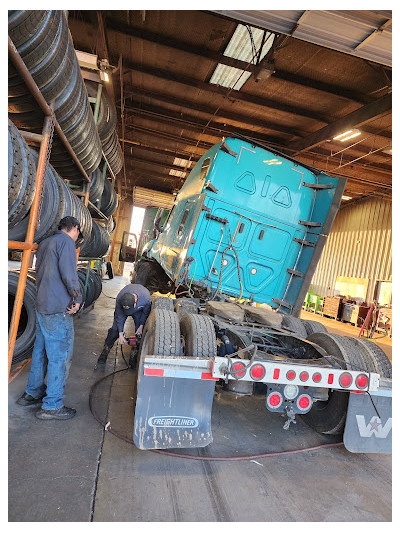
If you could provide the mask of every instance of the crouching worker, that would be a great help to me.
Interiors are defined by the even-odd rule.
[[[135,334],[138,335],[142,333],[144,325],[149,315],[151,308],[151,297],[149,291],[143,286],[139,284],[129,284],[122,289],[117,296],[115,308],[113,325],[108,331],[103,350],[98,359],[97,364],[101,365],[105,364],[109,353],[115,342],[118,338],[121,345],[127,343],[123,332],[125,322],[128,316],[132,316],[135,324]]]

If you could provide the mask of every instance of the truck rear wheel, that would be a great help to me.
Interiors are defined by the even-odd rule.
[[[161,296],[153,296],[152,299],[152,309],[164,309],[170,311],[174,311],[174,300],[170,298]]]
[[[178,317],[174,312],[162,309],[155,309],[150,312],[144,328],[138,356],[138,371],[137,382],[139,387],[140,378],[143,373],[143,364],[144,358],[148,355],[180,356],[180,331]]]
[[[321,323],[313,320],[300,319],[303,324],[305,328],[307,335],[307,336],[312,334],[315,333],[323,332],[327,332],[327,328]]]
[[[307,332],[302,322],[299,318],[284,314],[282,321],[282,327],[285,328],[294,333],[297,337],[301,338],[306,339],[307,335]]]
[[[314,402],[312,409],[306,414],[302,415],[302,419],[311,427],[316,431],[320,433],[334,435],[339,435],[343,433],[347,412],[349,393],[333,390],[329,392],[328,400]],[[327,353],[335,358],[334,362],[346,369],[353,370],[364,370],[365,362],[348,338],[337,335],[326,333],[314,333],[307,339],[322,347]]]
[[[367,366],[364,370],[379,373],[383,377],[392,379],[392,366],[390,361],[382,349],[377,346],[373,342],[358,338],[349,338],[350,341],[356,349],[358,349],[367,361]]]
[[[207,315],[185,314],[180,321],[180,328],[184,343],[184,355],[190,357],[213,357],[217,355],[217,346],[214,326],[212,321]]]

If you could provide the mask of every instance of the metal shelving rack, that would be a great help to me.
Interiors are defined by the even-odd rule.
[[[20,318],[28,271],[32,254],[39,246],[33,242],[44,175],[50,156],[53,134],[54,129],[58,136],[82,174],[84,186],[82,191],[72,191],[82,198],[86,207],[89,203],[90,178],[85,171],[69,143],[56,119],[53,111],[54,103],[49,106],[44,98],[19,54],[12,40],[8,36],[8,48],[9,56],[44,115],[44,123],[41,135],[21,131],[22,135],[28,140],[40,143],[40,147],[36,178],[36,184],[34,197],[30,213],[25,242],[8,241],[8,249],[22,250],[22,258],[19,278],[10,325],[8,345],[8,372],[10,377],[11,365]],[[98,115],[101,91],[99,88],[94,114],[96,119]],[[114,185],[115,177],[103,153],[104,160],[112,175]],[[19,368],[19,372],[29,362],[30,358]],[[104,219],[104,215],[93,206]],[[78,248],[77,255],[78,262],[80,249]]]

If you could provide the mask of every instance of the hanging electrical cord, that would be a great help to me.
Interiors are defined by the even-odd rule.
[[[340,442],[324,444],[311,447],[285,451],[269,452],[259,454],[233,457],[209,457],[193,456],[184,454],[180,454],[163,450],[147,450],[160,454],[180,458],[204,461],[231,461],[250,460],[276,456],[301,453],[326,448],[342,446],[344,442]],[[94,403],[93,398],[94,392],[99,384],[108,378],[122,372],[129,370],[129,368],[125,368],[116,370],[104,376],[95,382],[90,389],[89,398],[89,407],[93,416],[104,429],[119,439],[130,444],[134,444],[133,440],[113,429],[109,420],[105,424],[97,414],[94,409]]]

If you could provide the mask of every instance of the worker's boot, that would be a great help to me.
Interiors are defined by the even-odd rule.
[[[109,346],[105,343],[102,351],[98,359],[97,364],[99,364],[101,365],[106,363],[108,355],[112,347],[113,346]]]

